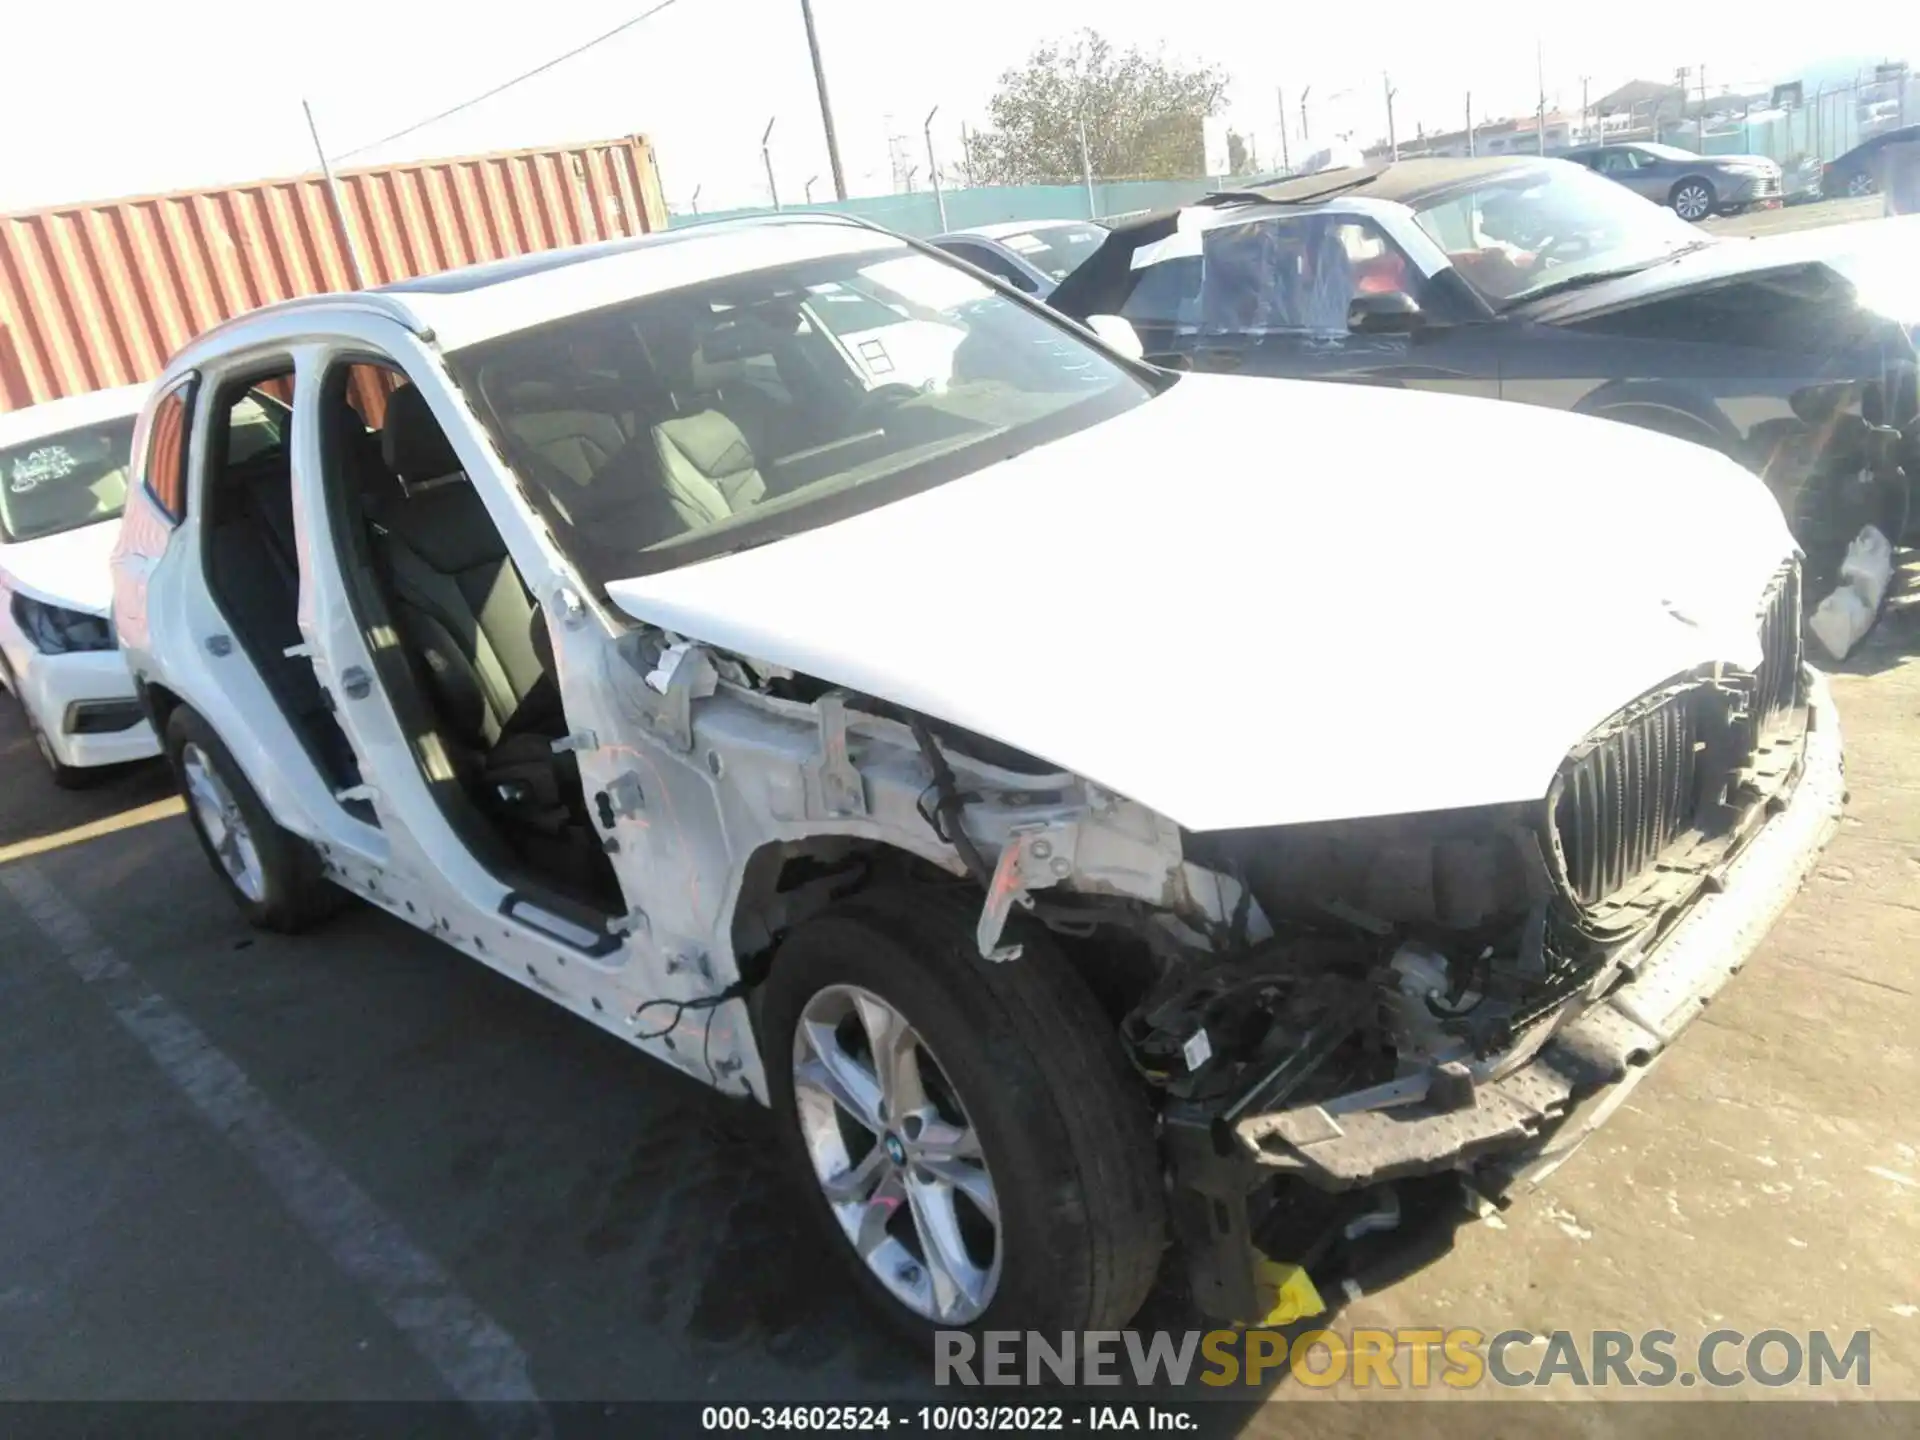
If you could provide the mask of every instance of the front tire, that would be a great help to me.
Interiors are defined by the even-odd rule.
[[[1693,178],[1677,182],[1670,195],[1670,205],[1681,218],[1690,222],[1698,222],[1710,217],[1716,209],[1717,197],[1712,185],[1701,179]]]
[[[320,859],[310,844],[277,824],[224,744],[203,717],[182,704],[167,718],[163,745],[196,835],[214,870],[252,926],[286,934],[304,930],[338,910],[346,896],[325,879]]]
[[[37,752],[47,767],[54,785],[59,789],[71,791],[85,788],[94,777],[91,771],[83,767],[70,766],[61,761],[30,707],[22,700],[21,709]]]
[[[1093,996],[1043,930],[1022,930],[1023,955],[1005,964],[984,961],[974,944],[972,907],[937,889],[871,892],[798,926],[780,946],[760,1001],[758,1023],[772,1106],[792,1168],[829,1243],[849,1260],[865,1298],[922,1343],[936,1329],[1061,1331],[1118,1328],[1130,1320],[1153,1286],[1164,1244],[1163,1198],[1149,1106]]]

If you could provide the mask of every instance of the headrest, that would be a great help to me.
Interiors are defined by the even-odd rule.
[[[381,433],[382,453],[388,468],[410,487],[463,471],[462,465],[423,395],[409,382],[396,389],[388,399],[384,426]]]

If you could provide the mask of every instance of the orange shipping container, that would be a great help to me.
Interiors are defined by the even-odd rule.
[[[0,217],[0,411],[151,378],[186,340],[221,320],[292,296],[373,285],[498,258],[664,229],[667,219],[649,141],[632,136],[612,141],[409,163],[338,173],[339,193],[352,240],[343,233],[320,175],[260,181],[219,189],[61,206]]]

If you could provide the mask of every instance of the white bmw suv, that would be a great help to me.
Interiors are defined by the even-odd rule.
[[[1750,472],[1700,448],[1600,421],[1458,397],[1157,372],[926,247],[841,219],[787,217],[696,228],[274,307],[220,326],[171,361],[138,430],[140,481],[115,557],[118,632],[215,871],[256,924],[295,929],[358,895],[714,1087],[771,1106],[807,1202],[869,1296],[906,1326],[1081,1331],[1125,1324],[1174,1246],[1199,1304],[1222,1318],[1282,1318],[1311,1311],[1331,1280],[1367,1284],[1413,1243],[1439,1185],[1495,1197],[1542,1176],[1593,1128],[1753,949],[1838,821],[1840,738],[1823,680],[1801,663],[1797,555],[1776,503]]]

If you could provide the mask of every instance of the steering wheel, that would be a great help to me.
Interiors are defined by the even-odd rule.
[[[901,382],[886,382],[871,389],[858,405],[855,413],[856,421],[863,425],[880,418],[880,412],[892,409],[921,396],[924,392],[918,387]]]
[[[1536,268],[1543,269],[1587,256],[1593,249],[1592,237],[1584,232],[1565,236],[1549,236],[1535,249]]]

